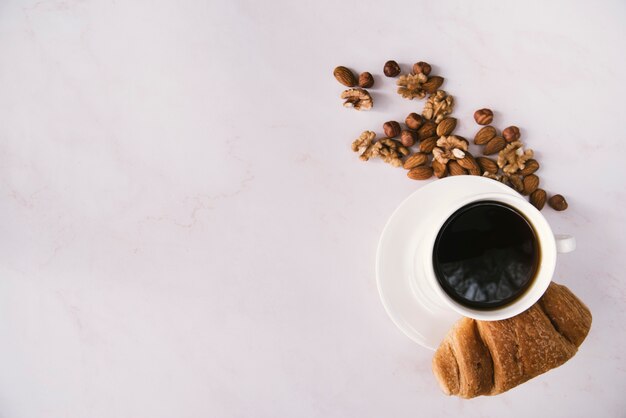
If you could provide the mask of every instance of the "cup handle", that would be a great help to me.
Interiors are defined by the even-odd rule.
[[[556,249],[558,253],[568,253],[574,251],[576,248],[576,241],[574,237],[570,235],[564,234],[556,234],[555,237],[556,245]]]

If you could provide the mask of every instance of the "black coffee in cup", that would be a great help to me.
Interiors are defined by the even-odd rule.
[[[510,206],[494,201],[481,201],[464,206],[453,214],[442,227],[435,242],[433,257],[434,270],[439,284],[448,295],[460,304],[475,309],[492,309],[504,306],[518,299],[531,285],[537,271],[540,259],[540,249],[534,229],[524,216]]]

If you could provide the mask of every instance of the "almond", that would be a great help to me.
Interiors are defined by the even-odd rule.
[[[539,182],[539,177],[533,174],[527,176],[525,176],[523,182],[523,190],[522,194],[526,195],[530,195],[532,193],[538,188]]]
[[[512,188],[518,192],[523,194],[524,188],[524,183],[521,176],[517,175],[510,175],[508,179]]]
[[[476,175],[480,175],[480,168],[477,162],[474,158],[469,152],[465,152],[465,157],[461,159],[457,160],[457,161],[461,167],[467,170],[472,174],[472,172],[476,172],[479,174],[473,174]]]
[[[443,84],[444,78],[439,76],[430,76],[426,82],[422,84],[422,87],[425,92],[431,94],[435,93],[439,88]]]
[[[494,160],[490,158],[486,157],[477,157],[476,160],[483,172],[486,172],[492,174],[496,174],[498,170],[497,162]]]
[[[430,178],[433,174],[433,169],[429,166],[424,165],[413,168],[407,172],[407,176],[411,179],[416,180],[424,180]]]
[[[520,170],[520,174],[525,176],[529,175],[533,173],[539,169],[539,165],[537,161],[534,159],[529,159],[525,164],[525,165],[524,169]]]
[[[460,165],[457,161],[453,160],[452,160],[448,162],[448,167],[449,173],[451,176],[462,175],[466,175],[467,171],[462,167]]]
[[[432,166],[434,173],[434,174],[437,178],[441,178],[445,177],[448,173],[447,166],[444,164],[436,160],[432,160]]]
[[[494,137],[486,144],[483,150],[483,154],[486,155],[490,155],[495,154],[499,152],[505,148],[506,144],[506,143],[503,138],[499,137]]]
[[[481,176],[482,174],[482,173],[479,167],[477,166],[473,168],[468,170],[468,174],[470,175]]]
[[[457,123],[457,119],[456,119],[452,117],[449,117],[442,120],[441,121],[437,126],[436,131],[437,136],[441,137],[442,136],[447,136],[451,134],[454,130],[456,127]]]
[[[434,122],[430,121],[425,121],[421,127],[417,130],[418,138],[420,140],[431,137],[436,135],[436,130],[437,126]]]
[[[535,191],[530,194],[530,203],[534,206],[539,210],[541,210],[544,206],[546,202],[546,197],[547,195],[545,190],[538,188]]]
[[[418,152],[408,157],[404,162],[403,167],[408,170],[409,170],[418,166],[424,165],[428,160],[428,155],[424,153],[420,152]]]
[[[562,195],[558,194],[557,194],[548,199],[548,204],[554,209],[558,211],[562,211],[568,208],[568,205],[565,199]]]
[[[354,87],[357,83],[356,77],[349,69],[343,66],[339,66],[334,69],[333,74],[336,79],[342,84],[348,87]]]
[[[496,129],[492,126],[485,126],[478,131],[474,139],[474,143],[478,145],[484,145],[497,135]]]
[[[432,152],[436,145],[436,143],[438,139],[436,136],[432,136],[421,141],[420,144],[420,151],[427,154],[432,153]]]

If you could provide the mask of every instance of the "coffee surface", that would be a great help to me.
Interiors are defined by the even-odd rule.
[[[539,263],[540,253],[534,230],[525,217],[512,208],[501,203],[489,201],[483,201],[470,204],[460,209],[449,218],[441,229],[435,243],[433,258],[435,273],[440,284],[446,293],[461,304],[474,309],[492,309],[509,304],[522,295],[533,281]]]

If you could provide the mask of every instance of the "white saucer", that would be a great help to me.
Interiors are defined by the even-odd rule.
[[[377,253],[376,272],[378,288],[383,305],[394,323],[411,339],[421,345],[432,350],[436,349],[454,322],[460,318],[459,314],[449,309],[437,306],[427,300],[419,289],[423,284],[415,261],[418,245],[433,245],[433,243],[420,243],[422,237],[420,233],[428,219],[427,213],[434,208],[448,208],[454,201],[477,194],[495,191],[516,195],[515,191],[505,185],[495,181],[485,182],[485,178],[474,176],[455,176],[434,181],[419,189],[404,200],[391,216],[384,229],[379,242]]]

